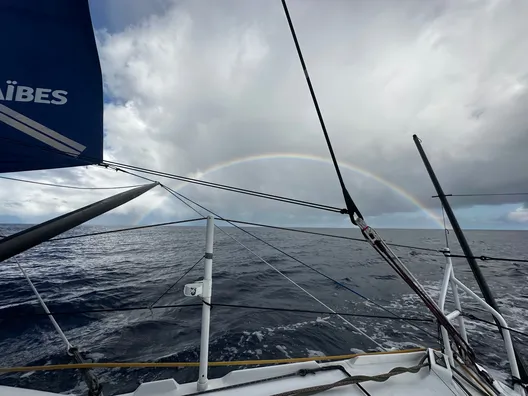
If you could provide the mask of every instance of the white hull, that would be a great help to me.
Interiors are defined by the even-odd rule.
[[[392,395],[419,396],[436,395],[454,395],[467,396],[466,391],[473,395],[493,394],[500,393],[509,396],[518,396],[518,393],[498,381],[494,381],[495,392],[481,379],[465,367],[457,366],[458,374],[451,368],[445,355],[430,349],[425,351],[369,354],[361,355],[353,359],[324,363],[312,361],[233,371],[220,379],[209,379],[206,394],[217,395],[235,395],[268,396],[315,386],[322,386],[335,383],[353,376],[375,376],[387,373],[397,367],[409,368],[417,365],[425,358],[425,362],[431,365],[421,368],[415,373],[407,372],[395,375],[382,382],[370,380],[360,382],[361,387],[356,384],[350,384],[316,392],[332,395],[385,396]],[[197,382],[178,384],[173,378],[141,384],[136,391],[122,396],[175,396],[197,394]],[[0,386],[0,396],[57,396],[58,394],[18,388]],[[295,374],[304,369],[304,370],[316,370],[303,376]]]

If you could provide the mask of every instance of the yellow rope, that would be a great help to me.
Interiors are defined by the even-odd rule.
[[[0,367],[0,373],[13,372],[45,371],[52,370],[75,369],[106,368],[167,368],[190,367],[198,367],[200,362],[145,362],[131,363],[113,362],[111,363],[93,363],[48,365],[40,366]],[[312,361],[322,361],[343,360],[368,355],[379,355],[401,353],[407,353],[425,351],[424,347],[414,349],[356,354],[294,358],[282,359],[260,360],[226,361],[209,362],[208,366],[233,366],[262,365],[283,364],[288,363]]]
[[[488,396],[493,396],[491,392],[490,394],[489,387],[485,385],[464,365],[460,365],[461,368],[477,383]],[[466,382],[470,382],[468,381],[466,380]]]

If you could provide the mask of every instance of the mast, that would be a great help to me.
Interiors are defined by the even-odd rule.
[[[415,134],[413,139],[432,182],[443,207],[465,256],[477,282],[485,300],[493,309],[500,313],[499,309],[489,286],[477,262],[461,228],[453,211],[428,159],[417,135]],[[528,374],[522,358],[515,349],[515,353],[522,383],[528,383]],[[494,318],[496,324],[502,337],[502,329],[500,323]]]

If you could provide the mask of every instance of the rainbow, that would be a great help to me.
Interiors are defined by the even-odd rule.
[[[202,179],[206,176],[231,167],[254,162],[281,159],[311,161],[333,165],[329,158],[308,154],[304,154],[284,152],[285,153],[267,153],[237,158],[216,164],[202,171],[198,171],[185,176],[191,178]],[[347,169],[376,181],[390,189],[415,206],[428,217],[434,221],[439,227],[443,229],[443,223],[440,217],[435,213],[424,206],[420,201],[400,187],[381,177],[364,169],[350,163],[339,161],[341,169]],[[161,201],[151,209],[148,213],[141,216],[137,223],[141,222],[145,217],[160,206],[163,201]],[[182,183],[174,190],[178,191],[185,187],[189,183]]]

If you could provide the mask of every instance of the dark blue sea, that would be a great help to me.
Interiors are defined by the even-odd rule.
[[[96,362],[138,362],[197,361],[199,354],[201,308],[172,308],[116,312],[71,313],[77,311],[145,306],[153,302],[204,254],[205,227],[164,227],[45,243],[17,257],[52,310],[71,314],[55,316],[71,343],[79,347],[85,357]],[[325,314],[278,312],[217,306],[212,309],[210,360],[266,359],[341,354],[375,350],[379,347],[335,316]],[[259,237],[401,316],[431,317],[419,299],[367,243],[262,228],[245,228]],[[34,314],[42,312],[15,262],[1,263],[0,278],[0,366],[13,366],[70,363],[64,346],[47,317]],[[215,233],[213,273],[213,302],[219,303],[325,311],[320,305],[251,253],[217,229]],[[342,312],[388,316],[387,312],[237,229],[225,226],[225,230],[334,310]],[[480,264],[510,326],[523,331],[527,330],[528,309],[527,288],[528,263],[488,261]],[[401,321],[377,318],[347,317],[353,324],[386,348],[413,348],[421,346],[438,346],[436,324],[418,323],[428,334]],[[132,392],[140,382],[173,377],[178,382],[196,381],[197,368],[178,369],[112,369],[96,370],[107,395]],[[476,255],[528,258],[528,231],[468,231],[467,236]],[[60,392],[85,393],[86,387],[75,370],[0,375],[0,384]],[[471,343],[484,364],[505,376],[509,370],[502,342],[493,326],[470,320],[467,325]],[[437,300],[445,262],[443,255],[414,249],[393,248],[433,296]],[[443,230],[394,230],[384,229],[379,232],[387,241],[431,248],[442,248],[445,244]],[[192,304],[198,301],[183,296],[183,285],[203,277],[203,261],[159,301],[158,305]],[[454,259],[456,275],[469,286],[478,290],[467,263],[462,259]],[[314,231],[356,237],[361,237],[355,229],[310,229]],[[462,301],[469,311],[491,320],[468,296],[462,295]],[[66,235],[108,231],[109,227],[83,226]],[[0,230],[4,236],[22,230],[25,226],[3,225]],[[515,336],[521,351],[528,357],[528,338]],[[229,368],[211,368],[210,377],[225,376]],[[452,234],[450,241],[453,251],[461,253]]]

